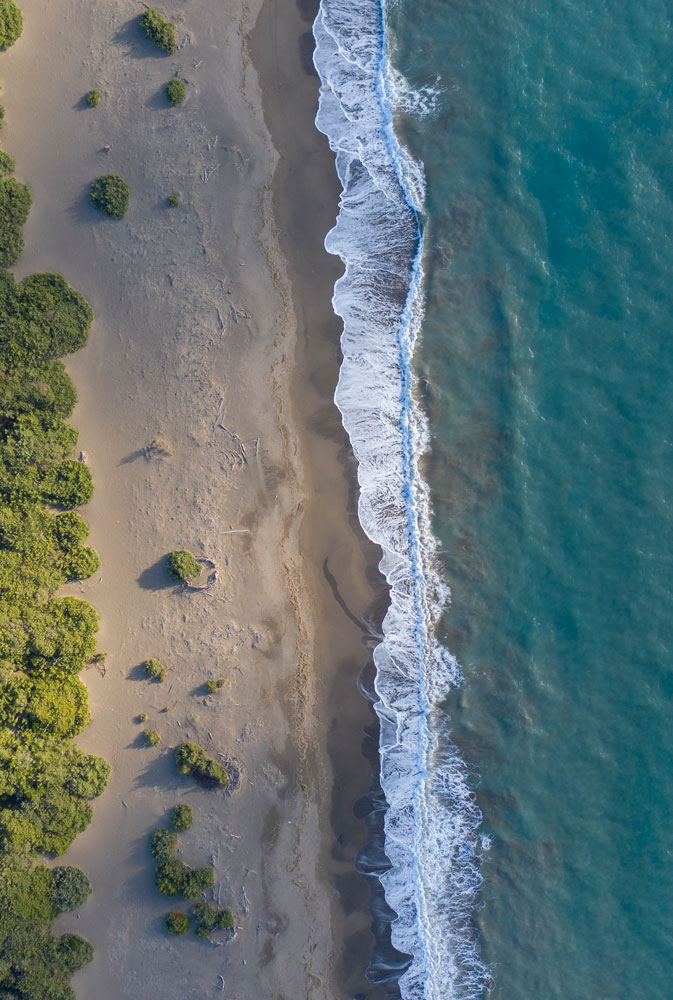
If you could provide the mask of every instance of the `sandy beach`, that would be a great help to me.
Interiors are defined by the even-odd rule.
[[[67,361],[80,397],[74,419],[97,490],[84,512],[103,565],[94,578],[71,588],[92,602],[102,616],[99,645],[108,659],[86,672],[93,722],[77,743],[111,761],[112,777],[88,830],[78,837],[66,860],[87,870],[96,890],[86,908],[59,921],[95,942],[96,959],[73,980],[80,1000],[160,996],[168,1000],[220,992],[232,998],[349,996],[364,990],[369,938],[366,889],[353,864],[364,834],[352,808],[370,784],[360,745],[372,714],[356,683],[370,656],[365,614],[377,594],[371,559],[353,512],[353,466],[331,397],[337,377],[339,328],[329,301],[338,266],[321,248],[336,209],[336,184],[326,143],[311,126],[318,82],[310,72],[310,5],[266,3],[256,29],[260,2],[168,1],[162,8],[177,25],[179,48],[174,56],[161,55],[137,28],[144,5],[124,0],[23,2],[24,36],[2,58],[3,146],[16,158],[18,178],[30,185],[34,201],[17,276],[37,270],[58,270],[87,297],[96,313],[88,347]],[[215,864],[215,898],[236,914],[236,938],[226,944],[166,936],[162,917],[173,905],[155,890],[148,837],[178,801],[194,807],[195,825],[180,841],[181,858],[192,865]],[[186,738],[196,740],[239,773],[238,787],[226,793],[202,790],[177,774],[172,749]],[[124,221],[107,220],[88,204],[88,187],[96,175],[119,172],[131,186],[131,203]],[[215,566],[206,589],[175,587],[165,572],[165,555],[182,546]],[[165,101],[164,85],[176,72],[187,82],[188,100],[176,110]],[[169,667],[165,684],[147,682],[139,665],[149,657],[160,657]],[[146,748],[137,716],[144,711],[162,737],[159,748]],[[82,96],[93,86],[102,92],[99,107],[88,108]],[[206,681],[222,677],[227,683],[217,694],[207,694]],[[182,197],[179,208],[166,207],[173,191]]]

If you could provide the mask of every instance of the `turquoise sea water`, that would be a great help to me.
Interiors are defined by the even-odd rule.
[[[673,995],[673,498],[673,123],[673,8],[659,1],[437,0],[360,3],[323,0],[316,61],[324,86],[319,126],[330,135],[345,192],[339,225],[326,244],[349,264],[334,305],[345,319],[344,366],[337,396],[361,468],[363,526],[381,545],[394,600],[377,661],[383,785],[388,799],[386,896],[393,909],[393,942],[414,960],[400,985],[403,997],[443,1000],[487,995],[509,1000],[665,1000]],[[415,341],[416,389],[429,425],[405,407],[407,349]],[[435,576],[437,560],[452,594],[450,607]],[[424,481],[429,485],[432,518],[424,518]],[[437,620],[441,649],[428,638]]]
[[[464,684],[448,703],[455,740],[474,771],[478,801],[492,845],[484,858],[479,947],[503,1000],[663,1000],[673,995],[673,495],[673,81],[672,7],[660,2],[445,2],[428,0],[421,6],[403,1],[391,9],[396,64],[417,87],[440,77],[437,113],[403,129],[409,148],[425,165],[427,184],[427,308],[417,360],[431,423],[432,449],[426,467],[453,605],[444,618],[446,643],[464,667]]]

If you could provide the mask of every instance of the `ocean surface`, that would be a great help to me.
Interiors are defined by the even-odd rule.
[[[660,1],[424,0],[323,0],[314,28],[321,97],[317,126],[329,136],[343,190],[339,218],[325,245],[347,265],[334,294],[334,309],[344,319],[343,362],[336,398],[358,462],[362,527],[381,547],[392,600],[375,655],[386,856],[381,875],[396,962],[381,949],[373,956],[370,977],[406,1000],[495,997],[510,1000],[668,1000],[673,994],[673,288],[673,7]]]

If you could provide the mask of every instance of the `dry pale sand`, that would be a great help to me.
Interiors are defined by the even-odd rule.
[[[86,514],[103,566],[96,578],[74,588],[102,613],[100,644],[109,658],[87,673],[93,720],[79,744],[113,763],[112,777],[91,824],[67,856],[91,874],[96,893],[81,912],[62,921],[95,941],[96,960],[74,980],[80,1000],[224,995],[238,1000],[348,996],[362,988],[368,940],[365,889],[353,872],[353,858],[363,835],[351,807],[369,784],[359,745],[370,713],[355,684],[369,654],[360,621],[373,593],[365,572],[369,556],[348,509],[351,473],[331,396],[337,371],[337,333],[327,294],[336,270],[319,246],[334,213],[334,185],[318,179],[329,161],[323,142],[310,128],[317,84],[302,68],[310,9],[269,0],[255,38],[255,62],[271,95],[266,110],[277,121],[284,94],[293,151],[285,154],[274,196],[281,240],[273,222],[271,181],[278,158],[263,117],[259,79],[244,42],[259,14],[259,0],[168,0],[161,6],[177,23],[181,48],[168,58],[140,36],[136,21],[145,5],[128,0],[23,0],[25,34],[1,59],[6,125],[1,138],[35,197],[18,274],[57,269],[88,297],[96,313],[88,347],[68,361],[80,398],[74,418],[97,488]],[[216,897],[236,911],[237,935],[229,944],[167,937],[162,920],[171,903],[155,891],[147,836],[181,800],[193,805],[196,825],[181,840],[184,861],[216,866]],[[241,768],[240,787],[229,794],[201,790],[176,774],[171,748],[186,738],[197,739],[212,753],[229,754]],[[215,564],[217,577],[206,591],[175,588],[166,577],[163,560],[169,549],[184,546]],[[117,171],[131,183],[132,201],[125,221],[107,220],[88,205],[87,187],[95,175]],[[189,97],[179,110],[167,107],[162,87],[177,70],[189,84]],[[151,655],[170,665],[166,684],[148,684],[138,666]],[[303,150],[313,163],[303,191],[286,183],[293,156],[300,168]],[[160,748],[144,748],[137,714],[145,710],[162,737]],[[86,108],[81,96],[95,85],[103,95],[98,109]],[[228,682],[218,695],[205,694],[205,681],[221,676]],[[167,209],[165,197],[174,190],[183,196],[179,209]],[[287,246],[303,233],[307,243],[293,256]],[[160,437],[169,455],[146,451]]]

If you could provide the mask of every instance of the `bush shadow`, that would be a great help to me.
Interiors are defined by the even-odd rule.
[[[147,459],[147,449],[138,449],[121,459],[118,465],[121,466],[129,464],[141,458]]]
[[[88,110],[95,110],[95,107],[89,104],[86,93],[73,105],[73,110],[81,111]]]
[[[166,86],[169,81],[167,80],[160,88],[151,95],[145,103],[146,107],[157,110],[168,110],[172,107],[166,93]]]
[[[185,778],[178,773],[175,762],[175,753],[173,748],[164,746],[160,751],[158,755],[149,760],[146,766],[135,778],[134,785],[135,789],[160,786],[162,792],[177,795],[179,791],[184,791]]]
[[[137,579],[137,582],[142,589],[154,591],[176,587],[176,582],[171,577],[168,571],[167,564],[168,552],[155,563],[143,571]]]
[[[159,49],[155,42],[146,36],[140,24],[141,14],[124,23],[113,37],[113,41],[117,44],[124,46],[124,55],[135,59],[148,58],[166,58],[168,54]]]

